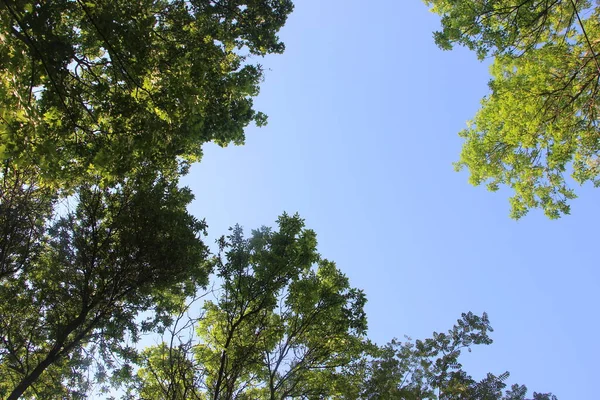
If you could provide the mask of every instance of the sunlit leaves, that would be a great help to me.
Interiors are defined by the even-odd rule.
[[[253,99],[257,94],[264,73],[255,58],[271,53],[280,53],[285,48],[277,36],[293,6],[290,1],[261,0],[246,2],[236,0],[210,1],[151,0],[137,1],[61,1],[50,2],[23,2],[7,1],[0,13],[0,59],[3,67],[0,73],[0,161],[10,160],[17,167],[38,166],[42,179],[59,187],[70,187],[85,180],[89,173],[102,175],[106,185],[141,169],[161,170],[164,174],[174,174],[188,163],[200,160],[202,143],[213,141],[223,146],[244,143],[244,127],[251,123],[265,125],[265,115],[253,109]]]
[[[476,185],[485,183],[490,190],[497,190],[502,184],[513,188],[514,195],[511,199],[511,216],[520,218],[533,208],[542,208],[548,217],[557,218],[570,212],[568,201],[576,197],[568,174],[578,183],[592,182],[595,186],[599,184],[598,154],[600,149],[597,100],[600,75],[600,64],[597,58],[600,40],[599,9],[587,1],[524,1],[498,0],[481,2],[463,1],[430,0],[425,2],[442,17],[442,31],[435,33],[436,42],[444,49],[451,48],[452,44],[462,44],[476,51],[481,58],[490,55],[495,57],[491,70],[490,93],[482,102],[481,108],[467,129],[460,133],[465,143],[457,169],[467,167],[471,174],[470,181]]]
[[[244,398],[253,399],[331,397],[340,393],[340,381],[349,381],[342,370],[360,357],[364,347],[364,336],[366,332],[365,299],[362,291],[350,287],[349,281],[333,263],[322,259],[316,251],[316,237],[313,231],[304,228],[304,222],[297,216],[284,215],[278,219],[278,230],[264,228],[254,231],[250,238],[245,238],[240,227],[234,227],[230,236],[221,239],[221,257],[216,260],[216,271],[222,282],[216,293],[216,300],[205,301],[197,329],[198,342],[192,347],[186,347],[188,367],[184,374],[169,379],[161,378],[172,371],[173,358],[168,357],[163,345],[148,350],[140,372],[141,381],[138,390],[148,394],[151,387],[160,387],[163,393],[171,388],[183,391],[183,376],[196,383],[192,393],[216,399]],[[182,346],[175,346],[175,357],[179,357]],[[154,361],[159,352],[165,361]],[[150,375],[151,371],[157,369],[161,372]]]

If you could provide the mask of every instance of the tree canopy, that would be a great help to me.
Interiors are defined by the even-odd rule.
[[[486,315],[465,314],[448,333],[434,333],[431,339],[404,343],[394,340],[382,347],[368,341],[365,309],[366,298],[333,263],[318,254],[316,235],[299,216],[281,215],[277,230],[262,227],[246,239],[240,226],[218,241],[220,252],[211,258],[201,238],[206,225],[188,214],[185,208],[192,198],[190,190],[177,188],[177,182],[149,173],[107,189],[91,184],[76,187],[73,210],[67,202],[63,211],[48,215],[48,205],[56,200],[42,192],[26,190],[20,185],[5,185],[15,191],[9,198],[28,196],[28,201],[7,203],[4,210],[9,217],[23,208],[38,212],[16,234],[10,229],[2,239],[3,274],[0,278],[0,396],[7,399],[86,398],[92,390],[125,389],[124,398],[165,399],[284,399],[288,398],[375,399],[475,399],[524,400],[528,389],[517,385],[505,391],[508,374],[490,375],[478,381],[465,371],[459,361],[461,350],[492,342],[488,334],[492,330]],[[157,334],[164,339],[156,345],[142,349],[136,344],[142,334]],[[213,272],[213,289],[208,289],[209,273]]]
[[[373,357],[369,359],[363,372],[359,391],[361,399],[399,399],[408,400],[431,399],[460,400],[465,399],[500,400],[525,400],[528,390],[526,386],[514,384],[508,390],[506,382],[510,374],[506,372],[496,375],[489,373],[481,380],[476,380],[463,368],[460,358],[461,352],[465,350],[471,352],[474,345],[488,345],[493,342],[489,334],[493,331],[486,313],[480,316],[470,312],[463,314],[454,326],[446,333],[433,333],[432,337],[422,340],[401,342],[395,339],[376,349]],[[533,400],[557,400],[551,393],[539,393],[533,392]]]
[[[86,179],[86,174],[99,175],[108,181],[142,169],[153,169],[172,173],[201,157],[201,144],[212,141],[221,145],[244,143],[244,127],[252,122],[263,126],[267,117],[254,109],[252,99],[258,92],[263,73],[260,64],[252,63],[252,57],[283,52],[284,46],[277,36],[293,6],[290,0],[208,0],[74,1],[66,0],[47,2],[5,0],[0,8],[0,161],[9,162],[15,167],[38,166],[40,178],[47,184],[64,188]]]
[[[382,346],[369,342],[366,333],[365,297],[362,291],[350,286],[349,281],[333,263],[322,258],[316,251],[316,235],[305,228],[300,217],[284,215],[279,218],[279,231],[264,228],[255,231],[246,240],[240,227],[235,227],[230,235],[220,241],[225,257],[219,256],[214,260],[219,289],[207,296],[215,295],[216,301],[204,300],[201,313],[190,313],[193,302],[181,308],[168,332],[159,344],[147,348],[141,353],[139,373],[129,382],[130,398],[159,399],[402,399],[445,399],[526,400],[527,387],[514,384],[507,390],[508,372],[487,375],[479,381],[465,371],[460,362],[461,351],[493,343],[489,335],[493,330],[486,314],[465,313],[448,333],[434,333],[431,339],[401,342],[395,339]],[[534,393],[534,400],[557,399],[550,394]],[[195,337],[189,335],[195,328]]]
[[[267,117],[252,106],[264,73],[255,58],[285,50],[277,35],[293,8],[291,0],[83,0],[31,1],[3,0],[0,5],[0,354],[0,398],[13,399],[80,399],[121,389],[122,398],[165,399],[467,399],[524,400],[528,389],[517,384],[506,390],[507,373],[475,379],[458,362],[462,350],[491,342],[488,316],[466,313],[448,333],[434,333],[431,339],[402,342],[394,339],[383,347],[367,339],[366,295],[332,262],[319,255],[316,235],[298,215],[280,215],[276,229],[262,227],[247,237],[238,225],[218,241],[215,255],[204,242],[207,224],[187,212],[194,195],[178,182],[191,163],[200,160],[203,143],[242,144],[248,124],[264,125]],[[518,34],[505,36],[501,19],[486,26],[474,13],[460,24],[475,23],[482,40],[471,40],[452,19],[468,2],[429,1],[442,14],[452,15],[436,40],[444,47],[456,42],[470,46],[483,56],[491,52],[499,59],[489,105],[516,119],[522,116],[511,99],[524,87],[550,91],[543,105],[561,111],[544,133],[570,128],[576,121],[590,121],[597,82],[594,47],[599,29],[591,22],[581,22],[579,31],[563,21],[563,15],[577,15],[591,4],[569,6],[559,0],[545,8],[547,16],[524,15],[517,6],[515,21],[543,26],[536,42],[521,43]],[[514,208],[517,216],[540,203],[552,217],[568,210],[556,193],[568,199],[572,194],[560,181],[557,190],[539,183],[563,179],[559,172],[535,169],[527,187],[520,187]],[[511,126],[482,111],[474,129],[463,133],[472,141],[462,157],[478,183],[491,177],[485,168],[475,169],[480,129],[502,131]],[[499,174],[491,184],[512,183],[526,175],[526,160],[516,153],[515,158],[500,158],[493,170]],[[574,154],[554,143],[568,143],[568,136],[555,136],[542,152],[560,173]],[[596,180],[593,123],[588,136],[572,132],[588,146],[585,171],[578,169],[581,180]],[[544,66],[567,81],[549,90],[536,66]],[[161,338],[157,345],[140,348],[143,334]],[[578,106],[570,121],[560,113]],[[556,399],[550,394],[533,394],[536,400]],[[541,133],[526,143],[542,144]],[[553,41],[563,29],[564,43]],[[536,99],[526,108],[535,115]],[[522,148],[520,139],[515,139],[512,150]]]
[[[597,97],[600,74],[600,61],[598,57],[600,38],[600,9],[590,1],[560,0],[555,1],[535,0],[450,1],[446,0],[424,0],[431,10],[441,16],[442,29],[434,34],[436,43],[443,49],[450,49],[455,44],[463,45],[476,52],[479,58],[493,57],[490,86],[491,93],[483,99],[481,108],[467,128],[460,133],[465,140],[460,159],[456,164],[458,169],[466,167],[470,173],[470,182],[476,185],[484,183],[494,192],[502,185],[508,185],[514,192],[511,201],[511,216],[520,218],[533,208],[542,208],[548,217],[557,218],[570,212],[568,201],[576,196],[571,184],[590,182],[595,186],[600,185],[600,150]]]
[[[76,189],[77,202],[75,208],[47,220],[40,226],[37,215],[30,216],[29,233],[25,244],[19,239],[25,235],[8,232],[0,240],[8,246],[2,247],[3,272],[0,283],[0,398],[16,399],[22,396],[39,398],[82,397],[88,383],[87,372],[96,359],[104,366],[110,365],[111,354],[128,357],[128,342],[135,343],[141,332],[155,329],[168,320],[173,308],[200,287],[206,285],[210,267],[206,262],[207,249],[201,240],[205,225],[187,213],[186,206],[193,199],[189,191],[159,177],[148,176],[124,183],[117,189],[101,189],[93,185],[83,185]],[[7,204],[9,216],[15,208],[19,210],[23,204]],[[139,322],[143,312],[149,319]],[[22,194],[17,186],[17,197]]]
[[[302,220],[297,216],[283,215],[278,219],[278,232],[267,228],[254,231],[251,238],[245,239],[241,227],[235,227],[228,237],[221,240],[222,255],[216,259],[216,274],[222,285],[215,293],[216,301],[207,300],[202,307],[203,313],[196,327],[197,343],[193,346],[175,346],[175,362],[169,360],[173,351],[172,346],[161,345],[146,350],[143,367],[140,371],[140,395],[144,398],[280,399],[287,398],[329,398],[337,392],[336,383],[345,377],[341,369],[362,354],[366,332],[365,297],[362,291],[350,286],[349,281],[333,263],[321,258],[316,250],[316,237],[313,231],[304,229]],[[178,374],[173,374],[176,365]]]

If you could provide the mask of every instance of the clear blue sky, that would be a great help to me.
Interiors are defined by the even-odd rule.
[[[555,392],[561,400],[598,398],[596,386],[598,349],[594,338],[599,326],[597,315],[600,293],[597,255],[599,218],[597,190],[579,187],[580,198],[572,203],[572,215],[552,222],[536,210],[517,223],[508,217],[508,192],[493,193],[468,185],[466,173],[454,173],[451,163],[458,158],[462,140],[456,134],[474,114],[487,90],[488,70],[474,55],[463,48],[444,53],[433,44],[432,33],[440,22],[421,1],[300,0],[281,35],[287,46],[285,54],[264,59],[267,75],[256,105],[270,116],[267,128],[247,130],[247,145],[223,149],[206,145],[204,159],[185,180],[197,196],[191,212],[207,220],[212,238],[226,232],[227,227],[239,222],[248,230],[263,225],[272,225],[281,211],[298,212],[318,234],[320,252],[339,266],[368,295],[369,336],[381,343],[406,334],[418,339],[451,327],[462,311],[488,312],[494,328],[494,344],[465,355],[465,367],[480,378],[486,372],[511,371],[510,383],[525,383],[531,390]]]

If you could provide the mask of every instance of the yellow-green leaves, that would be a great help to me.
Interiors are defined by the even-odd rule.
[[[0,109],[2,113],[2,158],[43,169],[43,178],[60,188],[71,187],[88,179],[87,172],[101,166],[103,176],[111,182],[135,173],[139,166],[172,175],[180,171],[181,164],[200,160],[202,143],[213,141],[223,146],[244,141],[244,130],[250,123],[265,124],[264,115],[253,109],[253,98],[264,75],[258,65],[253,65],[250,55],[260,56],[283,51],[283,45],[276,35],[292,9],[291,1],[252,2],[241,8],[233,2],[204,2],[193,6],[188,2],[160,0],[126,1],[77,1],[37,2],[8,2],[0,15],[0,65]],[[44,145],[50,142],[61,151],[47,153]]]
[[[576,196],[568,183],[568,173],[579,183],[590,181],[597,185],[599,181],[599,171],[596,162],[600,149],[597,102],[600,73],[597,57],[600,47],[600,25],[598,21],[599,10],[588,2],[557,1],[552,3],[531,1],[496,0],[483,2],[431,0],[426,2],[434,11],[442,16],[442,31],[436,33],[436,40],[442,48],[449,48],[456,43],[464,45],[476,51],[480,57],[491,55],[495,57],[491,69],[490,94],[483,99],[481,108],[466,130],[459,134],[466,140],[456,168],[469,168],[470,182],[476,185],[485,183],[490,190],[497,190],[502,185],[510,186],[515,193],[510,201],[512,218],[521,218],[530,208],[542,208],[548,217],[557,218],[570,212],[568,201]],[[578,23],[581,10],[587,10],[583,25]]]
[[[55,107],[53,107],[46,111],[43,116],[43,119],[46,124],[51,127],[55,127],[59,128],[62,124],[62,115],[59,110]],[[27,122],[27,119],[25,118],[24,122]]]
[[[316,393],[322,394],[318,398],[332,398],[339,393],[338,382],[345,379],[342,369],[360,357],[364,348],[363,343],[366,330],[366,319],[363,309],[365,301],[362,291],[350,287],[349,281],[334,263],[320,259],[316,249],[316,234],[304,228],[304,221],[297,216],[284,215],[278,219],[278,230],[264,228],[254,231],[250,238],[245,238],[240,227],[236,226],[228,237],[220,239],[221,255],[215,262],[220,288],[214,290],[215,300],[208,300],[203,304],[196,330],[198,341],[192,346],[183,343],[169,346],[161,345],[147,351],[143,358],[141,392],[152,398],[150,387],[163,393],[170,390],[183,391],[184,377],[193,384],[193,393],[200,398],[224,399],[229,398],[249,399],[306,398]],[[184,365],[179,360],[181,348],[186,350],[186,368],[174,377],[172,365]]]

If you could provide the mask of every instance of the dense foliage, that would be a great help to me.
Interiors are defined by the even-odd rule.
[[[112,354],[127,356],[129,343],[136,341],[142,331],[150,331],[169,319],[169,312],[200,286],[206,285],[210,268],[206,261],[206,248],[200,239],[205,225],[188,214],[186,208],[192,197],[188,190],[178,188],[176,182],[169,182],[159,177],[146,176],[124,183],[115,189],[103,190],[94,185],[84,185],[76,188],[76,206],[40,223],[44,216],[39,214],[29,215],[29,224],[22,225],[24,232],[9,231],[0,239],[3,245],[0,257],[5,262],[0,284],[0,398],[15,399],[27,392],[39,398],[58,398],[85,392],[88,383],[87,372],[94,360],[108,365]],[[6,216],[18,214],[22,207],[45,212],[43,193],[29,193],[29,203],[6,204]],[[139,322],[143,312],[152,317],[148,320]],[[21,196],[22,188],[17,186],[16,197]]]
[[[257,94],[263,74],[260,65],[252,62],[252,56],[283,52],[284,46],[276,35],[292,9],[292,1],[284,0],[192,0],[95,0],[23,1],[5,0],[0,8],[0,162],[7,161],[19,168],[36,164],[43,182],[64,188],[80,181],[90,174],[100,175],[107,181],[141,169],[153,169],[172,173],[201,157],[201,144],[212,141],[224,146],[230,143],[242,144],[244,140],[243,128],[253,121],[260,126],[266,122],[265,115],[253,109],[252,98]]]
[[[21,1],[5,0],[0,5],[0,235],[0,397],[75,398],[84,396],[93,382],[104,382],[110,370],[127,377],[134,345],[141,333],[156,331],[169,322],[171,313],[189,296],[207,283],[210,267],[201,237],[206,225],[188,214],[186,209],[193,196],[188,189],[178,188],[178,176],[201,157],[202,144],[211,141],[223,146],[244,141],[244,129],[249,123],[264,124],[267,117],[252,107],[264,73],[255,58],[285,50],[277,35],[294,6],[289,0],[223,1],[148,0],[144,1],[97,0]]]
[[[289,0],[66,0],[48,1],[2,0],[0,12],[0,399],[81,399],[100,395],[148,399],[435,399],[477,399],[524,400],[527,388],[516,385],[506,391],[507,372],[477,380],[465,372],[458,360],[462,350],[491,342],[488,315],[465,314],[447,334],[434,333],[431,339],[405,343],[394,340],[382,347],[368,341],[364,292],[354,287],[338,267],[318,254],[316,235],[299,216],[281,215],[276,230],[262,227],[247,238],[239,226],[218,241],[219,252],[213,255],[203,241],[207,224],[187,212],[194,195],[177,181],[191,163],[200,159],[202,144],[211,141],[223,146],[244,141],[244,129],[249,123],[264,124],[266,117],[252,107],[263,72],[255,57],[284,51],[277,34],[293,7]],[[159,339],[156,345],[144,347],[139,342],[144,335]],[[552,399],[550,394],[533,394],[536,400]]]

